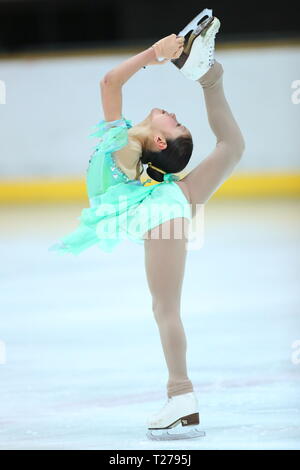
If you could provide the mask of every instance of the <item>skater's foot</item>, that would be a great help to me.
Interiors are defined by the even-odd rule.
[[[148,430],[147,437],[150,439],[158,440],[179,439],[198,437],[206,435],[203,431],[199,429],[200,419],[198,401],[195,391],[171,397],[159,412],[151,416],[147,423]]]
[[[207,72],[211,68],[215,61],[214,57],[215,37],[220,27],[220,20],[216,17],[210,17],[197,27],[196,31],[192,33],[195,36],[188,56],[183,52],[179,58],[171,61],[185,76],[187,78],[193,80],[197,80]]]
[[[220,78],[223,75],[224,71],[222,65],[222,64],[215,60],[215,61],[212,67],[202,76],[197,80],[202,86],[204,88],[211,88]]]

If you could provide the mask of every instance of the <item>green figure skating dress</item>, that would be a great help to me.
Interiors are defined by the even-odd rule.
[[[132,126],[131,122],[123,117],[118,120],[109,122],[104,120],[100,121],[98,125],[94,126],[97,130],[90,135],[90,137],[98,137],[100,140],[89,161],[86,176],[87,191],[90,207],[84,208],[78,218],[80,223],[77,229],[59,240],[60,241],[49,247],[49,251],[55,251],[60,254],[69,253],[76,255],[94,245],[106,252],[110,252],[123,240],[130,240],[140,244],[144,243],[144,236],[147,231],[169,219],[180,217],[184,217],[191,220],[191,209],[181,189],[174,181],[179,180],[178,176],[171,174],[165,174],[163,182],[157,184],[145,186],[149,179],[143,183],[139,180],[130,179],[116,164],[112,153],[120,149],[128,144],[128,131]]]

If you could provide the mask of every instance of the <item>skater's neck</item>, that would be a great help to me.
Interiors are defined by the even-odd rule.
[[[129,129],[128,134],[128,144],[120,149],[114,152],[114,155],[117,159],[117,161],[122,170],[131,178],[136,178],[137,165],[142,153],[142,145],[139,139],[135,135],[135,133],[131,133],[131,129]]]
[[[146,148],[148,141],[149,130],[147,125],[141,124],[137,124],[129,129],[128,131],[129,141],[130,141],[135,144],[135,149],[137,155],[138,152],[140,157],[142,153],[142,150]]]

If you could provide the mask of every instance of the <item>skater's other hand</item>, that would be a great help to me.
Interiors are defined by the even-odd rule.
[[[148,64],[151,65],[163,64],[172,59],[179,58],[183,50],[184,42],[184,36],[178,36],[174,33],[158,41],[150,47],[153,47],[155,52],[156,59]],[[158,59],[160,57],[164,59],[160,61]]]

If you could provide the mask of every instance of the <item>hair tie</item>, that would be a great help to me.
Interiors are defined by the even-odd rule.
[[[151,164],[153,163],[151,162],[146,163],[152,168],[153,168],[158,171],[164,174],[163,179],[164,182],[178,181],[180,179],[179,176],[176,175],[172,173],[168,173],[158,168]]]
[[[158,168],[151,164],[153,163],[151,162],[146,163],[152,168],[153,168],[158,171],[164,174],[166,174],[166,172]]]

